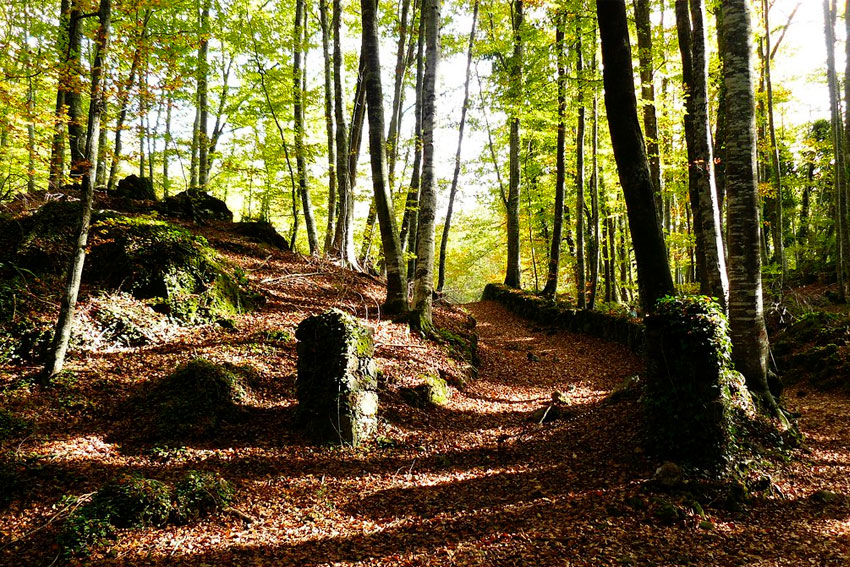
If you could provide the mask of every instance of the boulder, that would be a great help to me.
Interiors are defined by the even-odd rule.
[[[253,240],[273,246],[283,250],[291,251],[290,245],[284,237],[278,233],[272,224],[266,221],[244,221],[235,224],[235,231],[240,234]]]
[[[296,394],[298,401],[298,420],[317,441],[338,443],[356,446],[374,434],[377,425],[378,389],[377,371],[373,357],[374,349],[373,330],[359,324],[354,317],[336,308],[303,320],[296,330],[298,360],[297,365]]]
[[[147,177],[141,177],[131,174],[118,182],[115,194],[118,197],[133,200],[149,200],[156,201],[157,197],[155,193],[152,180]]]
[[[228,208],[224,201],[209,195],[206,191],[192,190],[187,190],[165,199],[160,207],[160,211],[165,215],[180,219],[201,222],[212,220],[232,222],[233,214]]]

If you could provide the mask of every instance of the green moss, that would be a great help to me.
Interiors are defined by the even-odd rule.
[[[198,358],[181,365],[158,385],[151,396],[157,418],[159,436],[176,437],[183,435],[204,435],[233,413],[237,405],[246,395],[245,381],[252,375],[250,370],[234,365],[218,365],[207,360]]]
[[[103,486],[92,499],[91,507],[98,512],[98,516],[121,528],[165,525],[168,520],[171,510],[171,489],[166,485],[159,481],[135,475],[121,475]]]
[[[177,523],[185,523],[199,518],[210,513],[226,507],[233,501],[234,489],[231,483],[214,473],[191,470],[186,475],[175,487],[175,496],[176,506],[174,516]]]

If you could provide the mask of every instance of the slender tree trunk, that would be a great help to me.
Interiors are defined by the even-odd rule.
[[[401,115],[401,107],[403,95],[403,82],[406,68],[405,60],[407,33],[408,26],[407,22],[410,9],[410,0],[401,0],[401,12],[399,19],[393,98],[391,108],[391,116],[387,135],[388,185],[391,193],[395,186],[395,172],[398,150],[398,128]]]
[[[638,44],[638,55],[641,85],[641,97],[643,101],[643,122],[652,182],[653,183],[656,209],[660,214],[662,210],[662,184],[657,122],[654,79],[654,62],[651,21],[651,0],[633,0]]]
[[[70,0],[61,0],[59,24],[58,29],[59,39],[57,43],[57,49],[60,62],[59,69],[59,82],[57,90],[54,121],[55,119],[54,133],[52,141],[48,183],[49,190],[54,191],[58,190],[63,183],[64,171],[65,140],[67,127],[67,112],[64,93],[71,87],[69,83],[70,76],[68,60],[70,56],[68,35],[69,27],[68,20],[70,16]]]
[[[843,171],[847,173],[843,176],[843,188],[841,192],[840,211],[842,222],[841,226],[842,230],[840,234],[844,277],[841,295],[845,298],[850,294],[850,247],[850,217],[850,203],[850,188],[848,184],[850,173],[847,162],[847,149],[850,145],[850,58],[850,39],[845,39],[845,63],[844,86],[845,101],[844,110],[844,137],[842,141]],[[850,33],[850,0],[845,3],[845,31]],[[836,92],[836,98],[840,98],[837,74],[835,72]],[[839,125],[841,121],[839,116],[836,120]]]
[[[556,34],[555,45],[557,57],[557,95],[558,117],[556,151],[556,174],[552,237],[550,243],[550,249],[546,283],[543,290],[543,296],[554,297],[557,292],[559,275],[560,255],[564,215],[565,183],[565,155],[566,111],[566,82],[564,36],[565,17],[563,13],[558,13],[556,20]]]
[[[195,96],[195,110],[192,131],[192,137],[190,151],[190,171],[189,190],[197,190],[199,186],[199,158],[200,136],[200,108],[196,91]]]
[[[207,163],[209,147],[208,122],[208,87],[209,65],[208,59],[209,43],[209,20],[211,0],[205,0],[200,13],[199,25],[201,36],[198,52],[197,71],[198,105],[199,118],[198,139],[198,190],[207,190],[209,168]]]
[[[726,152],[726,90],[724,81],[720,81],[718,86],[717,101],[717,115],[713,149],[715,168],[715,178],[719,209],[721,214],[721,233],[726,235],[724,210],[726,191],[725,174]],[[722,29],[723,25],[722,10],[715,10],[716,20],[717,42],[721,68],[723,67],[722,59],[725,48],[723,44]],[[725,238],[724,240],[724,252],[725,250]]]
[[[834,160],[834,172],[833,176],[834,192],[834,217],[836,252],[836,272],[839,292],[842,301],[846,298],[848,282],[847,257],[850,250],[845,244],[845,236],[848,232],[845,200],[847,179],[846,174],[846,159],[844,143],[844,135],[840,111],[840,91],[835,61],[835,0],[832,1],[832,9],[828,0],[823,1],[827,55],[827,74],[830,96],[832,141]]]
[[[146,74],[147,72],[146,65],[143,64],[143,68],[139,75],[139,122],[138,126],[139,138],[139,177],[142,178],[146,177],[146,150],[145,146],[147,134],[145,123],[145,117],[148,113],[147,102],[147,85]]]
[[[302,63],[302,55],[306,28],[305,21],[305,0],[296,0],[294,21],[293,38],[293,105],[295,132],[295,148],[299,190],[308,238],[309,251],[311,255],[319,254],[318,238],[307,181],[307,171],[304,144],[304,117]]]
[[[583,78],[584,69],[582,33],[581,24],[577,25],[577,47],[576,51],[577,61],[578,91],[577,95],[578,115],[576,145],[576,269],[577,304],[579,309],[586,309],[586,277],[585,254],[585,219],[584,215],[585,205],[584,191],[585,185],[584,166],[585,156],[584,147],[586,123],[586,109],[584,105],[584,94],[585,82]]]
[[[69,70],[73,87],[64,93],[64,99],[68,114],[67,138],[70,152],[70,175],[75,182],[81,179],[87,164],[85,153],[86,134],[83,122],[82,97],[81,98],[83,72],[81,60],[82,24],[82,14],[80,0],[71,0],[69,22]]]
[[[166,199],[170,194],[169,161],[170,154],[169,145],[172,142],[171,137],[172,112],[173,104],[173,91],[169,90],[166,97],[166,117],[165,130],[163,140],[162,169],[162,177],[163,195]]]
[[[469,91],[470,75],[479,3],[475,0],[473,7],[473,17],[468,45],[467,60],[464,89],[464,98],[462,104],[458,135],[458,142],[455,160],[455,165],[449,197],[449,201],[440,244],[439,269],[437,291],[441,292],[445,283],[445,269],[448,237],[451,226],[453,207],[456,196],[461,165],[461,154],[464,130],[469,101]],[[433,151],[433,109],[432,107],[431,125],[431,151]],[[433,178],[433,163],[431,163],[432,173]]]
[[[335,225],[335,212],[337,200],[336,189],[336,171],[335,160],[333,107],[332,72],[330,50],[330,41],[328,25],[328,11],[327,0],[320,0],[319,6],[324,68],[324,96],[325,104],[324,108],[327,143],[328,167],[328,190],[327,221],[323,249],[326,255],[331,252]]]
[[[728,247],[730,270],[729,320],[735,366],[745,377],[750,391],[759,398],[769,411],[776,413],[777,407],[767,385],[767,372],[768,338],[764,322],[761,277],[761,260],[759,251],[760,231],[756,166],[755,114],[751,15],[748,0],[722,0],[724,45],[724,75],[727,92],[727,151]]]
[[[365,65],[364,89],[366,96],[369,125],[369,140],[374,196],[382,242],[387,276],[387,296],[383,307],[385,312],[393,314],[404,314],[408,308],[407,293],[403,271],[403,265],[400,242],[393,211],[392,198],[386,183],[386,156],[385,152],[383,102],[377,21],[377,0],[360,0],[363,29],[362,44],[362,55]]]
[[[592,106],[592,162],[591,185],[592,246],[591,251],[591,280],[588,309],[593,310],[595,306],[598,286],[598,279],[600,259],[599,193],[599,178],[598,155],[599,145],[598,126],[598,98],[597,91],[594,87]],[[595,33],[594,35],[592,65],[593,76],[595,80],[597,67]]]
[[[417,249],[419,202],[421,179],[422,151],[422,108],[424,77],[424,41],[425,35],[424,20],[420,14],[417,43],[417,58],[414,115],[414,157],[410,185],[407,193],[405,210],[400,237],[401,241],[406,243],[406,250],[411,253]],[[415,273],[416,261],[415,254],[411,254],[407,266],[408,278],[412,280]]]
[[[94,184],[95,187],[104,188],[106,184],[108,148],[107,149],[108,139],[108,130],[107,126],[108,120],[108,103],[105,96],[101,104],[103,110],[101,120],[101,126],[99,131],[98,152]]]
[[[601,38],[605,97],[611,139],[620,181],[624,194],[638,273],[638,284],[642,306],[645,311],[652,311],[658,298],[675,293],[667,259],[665,244],[657,216],[650,170],[637,112],[637,105],[634,88],[632,62],[624,0],[597,0],[596,6]]]
[[[785,282],[787,265],[785,256],[783,230],[783,201],[782,175],[774,119],[773,94],[771,72],[771,42],[769,18],[769,6],[767,0],[762,0],[764,18],[765,48],[764,67],[766,90],[768,127],[769,139],[771,146],[771,156],[775,195],[775,204],[773,236],[776,260],[780,267],[780,291]],[[850,70],[850,62],[848,62],[848,70]]]
[[[35,92],[33,76],[33,68],[29,40],[30,20],[28,8],[28,3],[25,2],[23,7],[24,11],[23,41],[25,61],[25,66],[27,74],[26,116],[27,122],[27,153],[28,157],[27,168],[27,191],[30,195],[35,192],[36,156],[35,123]]]
[[[507,260],[505,285],[515,288],[521,288],[520,224],[519,219],[520,187],[520,126],[519,109],[522,105],[524,96],[523,79],[524,45],[523,36],[524,18],[523,14],[524,0],[512,0],[513,53],[510,62],[511,86],[510,90],[512,109],[509,118],[510,131],[509,180],[507,203]]]
[[[109,41],[111,13],[111,0],[100,0],[98,15],[100,23],[95,42],[96,53],[92,68],[92,75],[86,140],[84,148],[82,178],[82,203],[80,223],[73,258],[67,274],[67,281],[54,334],[52,346],[40,379],[45,384],[62,371],[70,339],[75,308],[79,292],[83,269],[94,195],[93,176],[94,158],[97,154],[97,150],[99,123],[102,110],[103,90],[102,72]]]
[[[726,306],[728,287],[718,202],[714,177],[714,161],[712,151],[708,110],[708,64],[706,54],[706,36],[704,24],[704,8],[702,0],[676,0],[676,15],[680,49],[683,67],[683,77],[686,103],[685,130],[689,161],[689,193],[694,216],[694,232],[696,236],[696,254],[701,293],[718,298],[721,305]]]
[[[422,182],[418,228],[417,261],[414,280],[413,311],[411,322],[414,328],[427,331],[433,327],[432,316],[432,302],[434,287],[434,258],[435,224],[437,197],[437,185],[434,158],[434,137],[436,106],[436,81],[440,55],[440,19],[441,4],[440,0],[423,0],[421,16],[425,23],[425,41],[426,57],[423,81],[422,128],[423,141]],[[470,42],[474,35],[474,22]],[[462,139],[463,126],[458,139]],[[469,70],[467,66],[467,87]],[[462,114],[466,112],[464,103]]]
[[[337,223],[332,249],[332,253],[349,266],[357,266],[353,245],[353,236],[351,232],[351,222],[353,211],[353,203],[351,199],[348,160],[349,149],[347,131],[345,120],[345,107],[343,99],[342,64],[343,57],[342,48],[341,27],[342,9],[340,0],[333,0],[333,11],[332,22],[334,47],[333,62],[334,96],[334,113],[336,129],[335,143],[336,142],[338,208]]]

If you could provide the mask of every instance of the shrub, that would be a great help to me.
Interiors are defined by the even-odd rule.
[[[183,523],[197,519],[203,516],[228,506],[233,499],[234,491],[232,484],[215,473],[192,470],[176,485],[175,492],[176,506],[174,512],[174,518],[176,522]]]
[[[110,522],[117,527],[161,526],[167,522],[171,511],[171,491],[168,486],[159,481],[135,475],[122,475],[105,484],[93,498],[91,505],[100,517]]]

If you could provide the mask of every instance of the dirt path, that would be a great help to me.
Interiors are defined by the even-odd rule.
[[[128,469],[168,480],[191,468],[211,469],[236,482],[239,492],[238,508],[256,519],[251,523],[225,512],[188,526],[122,531],[113,546],[94,554],[85,565],[123,565],[546,566],[811,565],[850,565],[850,507],[846,500],[826,506],[810,498],[818,488],[848,494],[850,429],[845,426],[849,400],[811,393],[789,397],[805,414],[802,421],[810,446],[801,459],[777,470],[773,478],[783,495],[757,500],[735,513],[707,508],[713,529],[700,529],[700,517],[690,513],[672,525],[664,525],[651,515],[652,496],[641,489],[656,465],[639,450],[639,403],[632,398],[605,404],[604,398],[624,378],[640,371],[640,361],[625,348],[598,339],[544,329],[515,317],[494,302],[482,302],[466,306],[479,323],[481,365],[479,378],[444,407],[421,410],[406,406],[394,395],[382,402],[381,444],[363,449],[330,449],[311,446],[286,426],[295,405],[289,390],[293,352],[271,353],[266,366],[280,368],[262,397],[269,403],[253,409],[250,422],[226,431],[219,438],[183,448],[175,457],[151,459],[148,451],[131,451],[91,433],[83,439],[97,450],[80,450],[49,471],[59,479],[86,478],[79,491],[92,490],[107,472]],[[434,353],[398,325],[379,325],[377,355],[391,384],[433,364]],[[57,552],[50,545],[56,529],[50,528],[0,553],[3,565],[47,565]],[[527,421],[532,412],[547,405],[554,390],[566,394],[568,418],[543,425]],[[0,523],[2,543],[51,514],[50,507],[68,487],[67,482],[44,497],[43,510],[31,513],[31,524],[10,529],[8,513]],[[58,452],[56,439],[32,449]],[[256,314],[253,331],[268,322]],[[256,346],[247,342],[245,360]]]

